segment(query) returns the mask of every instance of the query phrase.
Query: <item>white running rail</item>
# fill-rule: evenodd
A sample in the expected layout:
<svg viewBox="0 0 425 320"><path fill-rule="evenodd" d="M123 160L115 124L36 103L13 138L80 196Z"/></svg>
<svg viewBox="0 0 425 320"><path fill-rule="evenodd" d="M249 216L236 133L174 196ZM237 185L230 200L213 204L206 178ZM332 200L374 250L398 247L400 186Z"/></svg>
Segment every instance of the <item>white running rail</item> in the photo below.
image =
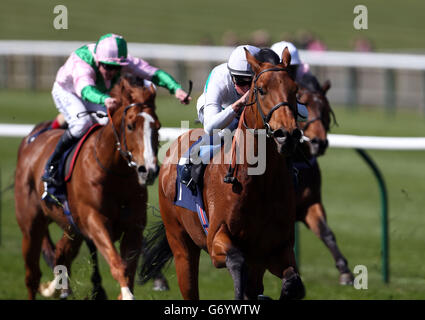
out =
<svg viewBox="0 0 425 320"><path fill-rule="evenodd" d="M387 137L365 136L334 134L328 134L329 146L333 148L357 148L383 150L425 150L425 137ZM34 126L30 124L0 124L0 137L22 137L28 134ZM173 140L189 129L182 128L161 128L159 132L160 140L163 141L168 141Z"/></svg>
<svg viewBox="0 0 425 320"><path fill-rule="evenodd" d="M329 51L319 52L299 50L300 56L304 62L314 66L341 66L348 67L381 68L409 70L425 70L425 55L411 54L371 53ZM148 59L165 59L185 61L226 61L233 49L232 47L218 46L183 45L163 44L141 43L129 43L128 46L132 55ZM27 55L52 56L66 56L87 42L77 41L42 41L20 40L0 40L0 55Z"/></svg>

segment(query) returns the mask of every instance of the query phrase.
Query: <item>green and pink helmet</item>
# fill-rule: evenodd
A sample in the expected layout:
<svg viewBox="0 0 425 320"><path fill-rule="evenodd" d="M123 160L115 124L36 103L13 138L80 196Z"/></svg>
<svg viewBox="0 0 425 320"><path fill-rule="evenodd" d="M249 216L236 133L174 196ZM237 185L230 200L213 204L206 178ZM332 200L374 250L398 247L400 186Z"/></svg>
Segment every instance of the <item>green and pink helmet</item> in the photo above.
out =
<svg viewBox="0 0 425 320"><path fill-rule="evenodd" d="M128 64L127 55L127 44L125 40L122 36L110 33L100 37L100 38L96 44L94 50L96 60L101 63L113 65L118 65L123 66Z"/></svg>

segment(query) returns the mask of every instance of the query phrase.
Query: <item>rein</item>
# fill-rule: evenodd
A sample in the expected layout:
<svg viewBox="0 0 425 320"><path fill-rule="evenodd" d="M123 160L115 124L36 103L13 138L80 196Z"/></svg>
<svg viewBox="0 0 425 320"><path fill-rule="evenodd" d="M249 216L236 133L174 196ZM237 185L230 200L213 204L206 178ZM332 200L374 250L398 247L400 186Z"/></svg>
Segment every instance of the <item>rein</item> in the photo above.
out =
<svg viewBox="0 0 425 320"><path fill-rule="evenodd" d="M121 123L121 135L123 135L123 145L122 147L121 142L120 136L117 131L114 125L109 109L107 111L107 116L104 112L95 111L91 112L89 111L83 112L87 114L91 113L95 113L100 118L108 116L112 129L115 139L115 143L116 149L124 159L129 167L133 167L133 168L137 167L137 163L134 161L132 153L128 149L126 140L125 129L125 116L127 111L132 107L136 106L140 106L145 108L149 108L151 107L142 103L133 103L126 106L123 112ZM113 173L118 176L123 175L114 172L104 167L97 156L96 151L96 147L94 147L94 156L96 161L103 171L110 173ZM98 136L97 135L96 145L99 140L104 127Z"/></svg>
<svg viewBox="0 0 425 320"><path fill-rule="evenodd" d="M256 104L262 120L263 126L266 130L266 135L269 139L274 136L275 131L271 130L269 123L273 113L278 109L283 106L290 106L289 102L285 101L280 102L271 108L267 115L264 115L260 104L260 100L258 97L259 88L257 86L257 82L259 78L263 73L270 72L277 72L284 71L289 72L288 68L273 67L275 68L272 68L265 69L258 73L255 78L253 83L254 85L254 89L253 91L255 100L249 104L245 104L245 106L251 106ZM235 176L237 166L236 165L236 158L234 154L236 150L236 137L235 137L232 144L232 160L227 173L224 179L225 183L235 184L237 180ZM241 121L245 128L249 130L253 130L254 134L258 134L258 129L254 128L250 128L246 125L245 118L245 107L241 115ZM297 106L294 114L298 113Z"/></svg>
<svg viewBox="0 0 425 320"><path fill-rule="evenodd" d="M251 106L256 104L258 108L257 108L263 121L263 125L266 130L266 134L269 138L274 136L274 131L272 131L269 122L271 118L273 113L278 109L283 106L290 106L289 102L285 101L281 102L277 104L269 111L267 115L264 115L263 111L261 107L260 100L258 97L259 88L257 86L257 82L259 78L263 73L273 71L271 72L277 71L275 72L284 71L289 71L288 68L280 68L276 67L274 68L270 68L263 70L257 74L254 80L254 89L253 91L255 99L254 101L244 106ZM249 128L246 124L244 116L242 118L243 124L246 129L252 129L254 128ZM299 113L295 109L295 114Z"/></svg>
<svg viewBox="0 0 425 320"><path fill-rule="evenodd" d="M129 167L133 167L133 168L137 167L137 163L134 161L132 153L128 150L127 143L126 144L125 123L125 117L126 113L130 108L135 106L139 106L147 108L151 108L150 107L142 103L133 103L125 107L122 117L121 122L121 133L123 136L123 147L121 146L120 137L113 123L109 110L108 111L108 117L112 127L116 142L115 144L117 150L127 163Z"/></svg>

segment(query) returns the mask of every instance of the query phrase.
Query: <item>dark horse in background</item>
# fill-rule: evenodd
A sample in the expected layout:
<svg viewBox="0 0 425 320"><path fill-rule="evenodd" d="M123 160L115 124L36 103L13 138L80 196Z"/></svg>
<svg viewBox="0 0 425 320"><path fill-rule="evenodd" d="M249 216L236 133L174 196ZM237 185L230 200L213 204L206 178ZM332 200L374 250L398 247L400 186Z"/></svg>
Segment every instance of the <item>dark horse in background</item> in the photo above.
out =
<svg viewBox="0 0 425 320"><path fill-rule="evenodd" d="M246 50L246 56L255 74L250 91L250 101L240 117L239 125L233 140L233 147L242 144L242 137L249 138L254 142L252 146L245 145L246 153L241 154L243 161L236 164L232 160L232 170L222 161L215 161L219 156L234 155L232 151L223 151L215 156L210 164L205 167L204 178L203 199L209 223L207 235L203 230L197 213L175 205L176 189L176 165L184 149L184 140L194 142L193 138L204 134L203 130L193 130L180 136L171 146L161 167L159 178L159 204L163 223L153 235L153 245L148 247L140 274L143 279L149 278L150 273L156 274L155 268L159 269L174 256L178 282L183 299L199 299L198 278L200 250L205 250L210 255L213 265L217 268L227 268L232 277L234 285L235 299L257 299L263 292L263 277L266 270L282 279L281 299L298 299L304 297L305 291L297 270L294 252L295 195L291 170L286 164L286 156L293 153L301 137L295 118L297 112L296 85L287 73L291 57L286 47L282 55L282 63L276 66L258 61ZM253 166L247 162L247 154L251 151L260 157L265 156L265 171L261 174L249 174ZM260 143L265 143L265 154L259 154ZM231 184L223 182L224 177L230 178ZM264 133L263 141L258 137Z"/></svg>
<svg viewBox="0 0 425 320"><path fill-rule="evenodd" d="M121 79L120 83L113 88L110 95L116 98L120 107L110 115L109 123L91 134L83 144L75 164L71 179L66 184L67 196L75 227L67 219L61 207L41 200L44 189L41 179L46 162L63 131L59 130L49 130L41 134L34 141L29 141L30 136L46 124L37 125L30 135L24 138L19 149L15 180L15 199L16 217L23 235L22 250L25 263L25 281L30 299L35 299L41 276L39 262L43 239L46 239L49 224L55 221L64 231L63 235L56 246L54 253L54 265L64 265L70 275L72 261L76 256L84 239L91 240L107 261L112 275L121 288L120 299L134 299L133 293L134 279L138 259L142 250L143 232L146 222L147 185L152 184L157 174L158 166L157 159L159 122L155 112L155 88L134 87L125 79ZM120 255L113 243L120 239ZM49 289L55 288L54 280Z"/></svg>
<svg viewBox="0 0 425 320"><path fill-rule="evenodd" d="M347 261L338 248L334 234L327 223L326 212L323 204L321 190L321 173L319 165L316 158L324 154L328 146L327 134L330 130L331 118L336 122L335 116L331 108L328 100L326 94L330 87L330 82L326 81L322 87L314 76L306 74L298 84L299 86L298 96L301 102L307 106L309 114L307 122L299 124L308 140L299 146L304 157L300 154L294 159L295 165L298 169L298 183L296 192L297 196L297 213L296 217L297 221L301 221L320 238L330 251L335 261L336 266L340 274L339 279L339 283L343 285L348 285L353 283L353 275L349 269ZM305 160L309 161L309 165L306 164Z"/></svg>

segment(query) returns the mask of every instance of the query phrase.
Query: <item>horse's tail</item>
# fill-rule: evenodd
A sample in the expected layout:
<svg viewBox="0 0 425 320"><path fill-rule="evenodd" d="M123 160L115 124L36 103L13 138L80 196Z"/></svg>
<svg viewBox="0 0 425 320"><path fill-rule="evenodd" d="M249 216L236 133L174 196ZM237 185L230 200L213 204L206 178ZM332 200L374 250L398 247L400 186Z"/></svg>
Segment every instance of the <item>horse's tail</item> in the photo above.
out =
<svg viewBox="0 0 425 320"><path fill-rule="evenodd" d="M165 227L161 219L160 221L154 223L149 229L145 238L142 259L143 260L139 271L139 278L138 283L141 285L145 284L149 280L158 276L163 268L170 262L173 257L172 252L166 237Z"/></svg>

